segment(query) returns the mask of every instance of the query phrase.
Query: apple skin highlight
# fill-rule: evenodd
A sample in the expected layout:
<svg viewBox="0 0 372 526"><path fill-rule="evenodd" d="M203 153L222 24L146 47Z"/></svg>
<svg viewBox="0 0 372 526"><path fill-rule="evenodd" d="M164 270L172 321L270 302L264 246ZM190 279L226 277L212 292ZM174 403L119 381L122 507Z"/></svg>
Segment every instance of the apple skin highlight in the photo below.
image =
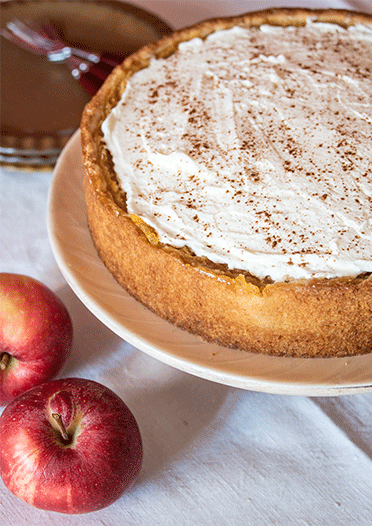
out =
<svg viewBox="0 0 372 526"><path fill-rule="evenodd" d="M71 318L65 306L54 293L42 283L28 276L9 273L0 273L0 405L4 405L26 390L53 378L61 371L71 351L73 336L73 330Z"/></svg>
<svg viewBox="0 0 372 526"><path fill-rule="evenodd" d="M134 485L140 472L143 459L143 449L140 431L134 416L124 402L113 391L94 381L77 378L69 378L60 380L53 380L37 386L16 398L5 409L0 417L0 474L6 486L14 495L37 508L68 514L78 514L96 511L110 505Z"/></svg>

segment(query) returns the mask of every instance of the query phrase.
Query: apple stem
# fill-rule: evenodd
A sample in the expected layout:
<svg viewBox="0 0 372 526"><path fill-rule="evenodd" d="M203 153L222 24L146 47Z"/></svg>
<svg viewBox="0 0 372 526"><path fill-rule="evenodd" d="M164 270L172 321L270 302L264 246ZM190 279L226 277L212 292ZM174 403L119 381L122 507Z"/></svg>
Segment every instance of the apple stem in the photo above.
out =
<svg viewBox="0 0 372 526"><path fill-rule="evenodd" d="M65 427L62 421L61 415L58 413L52 413L52 416L55 420L57 424L59 430L64 440L67 441L69 440L69 437Z"/></svg>
<svg viewBox="0 0 372 526"><path fill-rule="evenodd" d="M4 371L7 367L10 361L11 357L9 353L5 352L3 352L0 356L0 369Z"/></svg>

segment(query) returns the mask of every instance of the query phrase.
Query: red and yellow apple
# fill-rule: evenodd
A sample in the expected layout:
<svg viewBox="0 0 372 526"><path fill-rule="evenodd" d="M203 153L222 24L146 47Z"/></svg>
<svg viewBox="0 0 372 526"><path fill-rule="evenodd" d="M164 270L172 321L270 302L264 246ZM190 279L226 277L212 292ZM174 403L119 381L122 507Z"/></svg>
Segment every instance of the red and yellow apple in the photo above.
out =
<svg viewBox="0 0 372 526"><path fill-rule="evenodd" d="M39 384L54 378L61 370L71 350L73 332L71 318L65 306L53 292L42 283L28 276L9 273L0 273L0 405L4 405L23 392Z"/></svg>
<svg viewBox="0 0 372 526"><path fill-rule="evenodd" d="M37 508L64 513L76 514L96 511L109 505L132 487L140 472L143 455L141 435L135 417L120 397L106 387L94 381L77 378L68 378L49 381L22 394L7 406L0 417L0 474L6 486L16 496Z"/></svg>

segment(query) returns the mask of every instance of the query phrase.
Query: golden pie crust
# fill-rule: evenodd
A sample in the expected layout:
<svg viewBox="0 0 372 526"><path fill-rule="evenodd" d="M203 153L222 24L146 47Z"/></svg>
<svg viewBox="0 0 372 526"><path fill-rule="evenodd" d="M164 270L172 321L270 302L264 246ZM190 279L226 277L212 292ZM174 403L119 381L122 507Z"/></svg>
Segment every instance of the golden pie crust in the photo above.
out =
<svg viewBox="0 0 372 526"><path fill-rule="evenodd" d="M143 48L129 57L112 73L98 93L86 107L82 116L81 129L84 174L84 185L89 227L94 244L102 261L119 283L133 296L158 315L207 341L242 350L282 356L303 357L340 357L364 354L371 352L372 336L372 276L366 273L356 277L302 280L269 283L241 271L230 271L205 259L194 256L187 248L178 249L160 243L155 231L138 218L127 213L125 195L118 184L110 155L102 140L101 124L120 99L129 77L139 70L148 66L152 57L167 57L177 49L179 43L197 37L204 38L214 31L231 28L236 25L247 27L265 24L282 25L304 25L309 16L318 21L336 23L345 26L361 23L372 23L372 16L342 10L274 9L250 13L237 17L209 20L177 32Z"/></svg>

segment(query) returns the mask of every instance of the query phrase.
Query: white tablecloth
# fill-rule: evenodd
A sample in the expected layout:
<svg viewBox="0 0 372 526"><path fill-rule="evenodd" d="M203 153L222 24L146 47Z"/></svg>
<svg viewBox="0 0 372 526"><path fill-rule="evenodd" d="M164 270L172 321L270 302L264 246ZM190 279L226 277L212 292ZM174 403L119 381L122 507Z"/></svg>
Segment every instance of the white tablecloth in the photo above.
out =
<svg viewBox="0 0 372 526"><path fill-rule="evenodd" d="M46 221L48 192L52 178L51 172L26 172L2 169L0 179L0 271L23 273L39 279L56 292L69 309L74 324L75 334L73 353L62 375L89 378L103 383L123 398L137 418L144 442L144 465L139 479L133 490L108 508L89 515L68 516L37 510L16 499L0 480L0 524L4 526L68 526L187 526L251 526L370 526L372 522L372 394L335 397L313 397L278 395L245 391L198 378L165 365L121 340L90 313L67 285L54 259L48 239ZM310 2L218 1L186 0L182 2L133 0L133 3L151 10L177 28L208 17L241 13L248 10L281 5L301 5L312 7L354 8L372 12L372 3L368 1L320 1Z"/></svg>

